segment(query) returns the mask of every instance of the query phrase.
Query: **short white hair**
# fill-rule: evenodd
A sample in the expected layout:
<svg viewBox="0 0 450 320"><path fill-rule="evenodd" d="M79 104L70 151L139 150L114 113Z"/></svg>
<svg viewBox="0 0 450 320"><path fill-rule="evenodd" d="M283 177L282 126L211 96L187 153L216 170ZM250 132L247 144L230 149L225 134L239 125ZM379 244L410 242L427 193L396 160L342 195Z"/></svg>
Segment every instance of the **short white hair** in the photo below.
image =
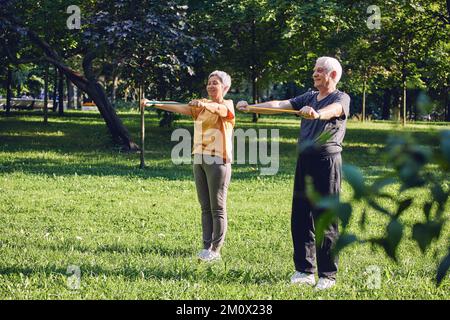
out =
<svg viewBox="0 0 450 320"><path fill-rule="evenodd" d="M324 67L327 73L329 73L333 71L336 71L336 76L335 80L337 84L338 83L342 75L342 67L338 60L334 58L325 56L323 57L319 57L316 61L316 65L319 65Z"/></svg>
<svg viewBox="0 0 450 320"><path fill-rule="evenodd" d="M221 81L224 87L226 87L226 89L224 89L223 95L225 96L226 92L227 93L231 86L231 79L230 75L223 71L215 70L208 76L208 80L209 79L213 76L214 76L218 77Z"/></svg>

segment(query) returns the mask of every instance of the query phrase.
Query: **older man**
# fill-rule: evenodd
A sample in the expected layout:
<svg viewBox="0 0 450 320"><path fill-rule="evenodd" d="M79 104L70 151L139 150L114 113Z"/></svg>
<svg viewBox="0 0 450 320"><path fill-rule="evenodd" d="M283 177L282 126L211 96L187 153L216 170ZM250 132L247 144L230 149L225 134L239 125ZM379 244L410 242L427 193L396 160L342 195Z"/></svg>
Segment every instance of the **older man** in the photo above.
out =
<svg viewBox="0 0 450 320"><path fill-rule="evenodd" d="M314 86L319 91L309 91L292 99L280 101L270 101L256 105L256 107L265 108L254 112L269 114L279 113L279 110L269 110L273 109L298 110L297 114L302 117L299 139L299 144L304 142L313 141L324 132L328 132L331 136L326 143L318 147L311 147L302 151L298 158L295 175L291 222L291 228L294 251L295 272L291 279L291 283L315 286L316 259L319 279L316 288L320 290L327 289L335 285L338 266L337 258L332 256L332 248L338 236L338 226L336 222L330 225L324 234L324 241L320 244L315 243L315 222L322 212L314 207L306 197L305 176L311 176L316 190L322 195L339 195L341 183L341 173L342 163L341 159L342 143L344 138L349 109L350 99L348 95L336 89L342 74L342 67L336 59L329 57L322 57L317 59L313 74ZM240 101L237 105L238 109L245 112L252 112L246 101Z"/></svg>

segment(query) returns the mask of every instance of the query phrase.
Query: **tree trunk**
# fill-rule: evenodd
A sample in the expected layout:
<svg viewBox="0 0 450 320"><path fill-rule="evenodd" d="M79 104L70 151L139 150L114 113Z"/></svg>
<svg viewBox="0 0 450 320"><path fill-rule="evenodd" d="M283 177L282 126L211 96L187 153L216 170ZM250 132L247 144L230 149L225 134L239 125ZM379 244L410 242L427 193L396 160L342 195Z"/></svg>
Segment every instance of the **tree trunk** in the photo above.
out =
<svg viewBox="0 0 450 320"><path fill-rule="evenodd" d="M53 102L52 111L55 112L56 112L57 108L57 97L58 79L58 71L55 65L54 69L54 73L53 90Z"/></svg>
<svg viewBox="0 0 450 320"><path fill-rule="evenodd" d="M6 115L9 115L10 113L11 107L12 89L11 91L12 75L12 71L10 67L8 65L7 74L6 89L7 93L6 100Z"/></svg>
<svg viewBox="0 0 450 320"><path fill-rule="evenodd" d="M257 77L253 75L252 76L252 92L253 104L257 104L258 102L257 85ZM252 122L256 123L258 120L258 115L257 113L253 113L253 117Z"/></svg>
<svg viewBox="0 0 450 320"><path fill-rule="evenodd" d="M76 103L76 109L81 110L82 106L82 92L79 88L75 86L74 89L75 89Z"/></svg>
<svg viewBox="0 0 450 320"><path fill-rule="evenodd" d="M44 107L43 111L44 115L44 124L47 124L48 122L48 83L49 69L49 65L47 62L45 67L44 84Z"/></svg>
<svg viewBox="0 0 450 320"><path fill-rule="evenodd" d="M73 101L74 95L74 89L72 84L68 78L67 79L66 85L67 87L67 109L73 109L74 107Z"/></svg>
<svg viewBox="0 0 450 320"><path fill-rule="evenodd" d="M442 92L444 96L444 104L446 112L445 121L450 122L450 105L449 92L448 87L444 87Z"/></svg>
<svg viewBox="0 0 450 320"><path fill-rule="evenodd" d="M107 97L104 89L97 80L92 69L92 65L95 55L93 52L87 52L84 57L82 63L84 72L84 76L73 70L63 63L62 59L59 56L51 47L48 43L43 40L33 31L28 29L26 32L32 43L43 50L45 59L51 63L67 76L73 84L83 91L93 100L96 105L106 124L114 142L122 145L123 151L136 151L140 149L132 140L128 131L116 113Z"/></svg>
<svg viewBox="0 0 450 320"><path fill-rule="evenodd" d="M444 85L439 90L436 94L439 100L439 104L442 104L443 108L443 112L442 117L440 120L448 122L450 121L450 96L449 87Z"/></svg>
<svg viewBox="0 0 450 320"><path fill-rule="evenodd" d="M366 77L364 77L363 86L363 92L362 109L362 122L365 122L366 116Z"/></svg>
<svg viewBox="0 0 450 320"><path fill-rule="evenodd" d="M118 85L119 79L118 75L113 75L112 87L111 98L112 103L115 107L116 100L116 96Z"/></svg>
<svg viewBox="0 0 450 320"><path fill-rule="evenodd" d="M251 27L252 39L252 45L254 49L252 52L252 68L251 72L252 82L252 88L253 104L254 104L258 103L257 82L258 80L256 72L256 23L255 19L253 19ZM253 117L252 122L256 123L258 120L258 114L254 113L253 112Z"/></svg>
<svg viewBox="0 0 450 320"><path fill-rule="evenodd" d="M141 124L141 141L140 160L140 168L143 169L145 168L145 106L140 106ZM143 96L143 88L141 85L139 88L139 103Z"/></svg>
<svg viewBox="0 0 450 320"><path fill-rule="evenodd" d="M393 92L393 105L392 110L393 108L393 113L395 120L396 121L400 122L400 94L399 89L395 88Z"/></svg>
<svg viewBox="0 0 450 320"><path fill-rule="evenodd" d="M407 114L406 105L407 105L406 101L407 97L406 86L406 80L404 80L403 83L403 97L402 101L403 105L403 118L402 125L405 126L406 126L406 120Z"/></svg>
<svg viewBox="0 0 450 320"><path fill-rule="evenodd" d="M137 110L140 110L141 109L140 105L141 95L142 95L141 91L141 87L140 85L136 91L137 95L137 101L136 99L137 106Z"/></svg>
<svg viewBox="0 0 450 320"><path fill-rule="evenodd" d="M390 114L390 108L391 94L391 90L389 89L384 89L383 99L382 118L384 120L389 120Z"/></svg>
<svg viewBox="0 0 450 320"><path fill-rule="evenodd" d="M98 82L94 81L88 81L85 88L83 89L87 94L95 103L107 126L114 142L122 145L124 151L136 151L140 149L131 139L130 135L128 131L120 119L115 112L114 109L107 98L106 94L102 86Z"/></svg>
<svg viewBox="0 0 450 320"><path fill-rule="evenodd" d="M59 69L59 73L58 90L58 114L61 116L65 115L64 114L64 75L62 71L60 70Z"/></svg>
<svg viewBox="0 0 450 320"><path fill-rule="evenodd" d="M409 106L411 116L410 118L415 121L419 120L418 119L418 112L417 103L413 101L417 101L417 91L415 90L410 90L410 92L407 96L407 102Z"/></svg>

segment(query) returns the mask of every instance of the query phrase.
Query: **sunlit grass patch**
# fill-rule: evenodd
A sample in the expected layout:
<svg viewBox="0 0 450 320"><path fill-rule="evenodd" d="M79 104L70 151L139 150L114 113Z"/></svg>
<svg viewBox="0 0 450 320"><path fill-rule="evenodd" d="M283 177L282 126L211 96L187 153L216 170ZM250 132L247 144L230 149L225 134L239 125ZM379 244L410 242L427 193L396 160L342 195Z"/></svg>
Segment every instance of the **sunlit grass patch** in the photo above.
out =
<svg viewBox="0 0 450 320"><path fill-rule="evenodd" d="M111 142L102 119L95 113L69 112L67 117L59 118L51 115L48 127L43 125L41 115L32 113L0 119L0 299L76 299L80 298L111 299L449 299L450 280L446 279L438 289L433 282L436 268L431 257L443 243L433 245L430 253L422 255L408 233L407 240L399 248L399 264L394 264L380 249L364 244L350 246L342 252L337 287L327 292L319 293L311 289L288 285L293 270L290 215L299 121L296 117L262 117L257 125L253 124L250 116L238 114L237 128L280 129L280 170L276 176L260 176L259 165L234 165L228 200L229 229L223 253L223 261L215 265L198 264L195 256L201 245L200 207L197 201L191 165L174 165L170 159L172 145L170 134L174 128L193 128L190 119L183 116L171 129L158 127L158 118L151 112L146 113L146 169L139 170L139 154L121 154ZM344 162L361 167L369 183L392 171L390 165L381 155L387 136L399 130L391 123L368 122L364 124L349 122L343 155ZM388 222L385 217L370 210L367 216L369 223L364 231L359 225L363 209L363 202L354 207L350 230L365 239L382 235ZM438 147L437 132L447 127L441 125L409 124L407 128L420 144ZM412 190L401 196L414 198L414 204L400 217L407 226L423 219L419 211L430 195L428 191ZM75 291L67 284L67 268L71 265L79 266L81 271L81 287ZM136 141L139 133L139 115L135 112L120 113ZM381 288L369 289L367 267L377 266L381 274ZM342 196L344 200L350 199L352 192L348 183L344 182ZM399 186L394 184L384 191L397 196ZM396 208L387 199L381 204L392 210ZM448 223L442 233L450 234ZM436 165L430 165L428 170L437 170Z"/></svg>

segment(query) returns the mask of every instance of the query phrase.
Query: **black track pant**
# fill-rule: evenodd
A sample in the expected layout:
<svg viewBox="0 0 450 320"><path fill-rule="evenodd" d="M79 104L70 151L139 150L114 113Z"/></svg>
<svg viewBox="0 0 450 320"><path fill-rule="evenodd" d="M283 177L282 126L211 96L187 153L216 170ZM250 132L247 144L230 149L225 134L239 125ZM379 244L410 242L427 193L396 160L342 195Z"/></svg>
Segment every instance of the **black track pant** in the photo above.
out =
<svg viewBox="0 0 450 320"><path fill-rule="evenodd" d="M338 226L336 221L325 231L323 243L316 245L315 238L315 222L323 211L316 209L311 205L306 196L305 176L309 176L312 178L315 190L324 196L335 194L339 195L341 183L341 178L342 162L340 153L336 153L328 156L314 155L301 155L297 162L295 177L294 188L291 223L291 228L294 250L294 261L296 270L305 273L315 273L316 269L316 258L319 277L323 277L331 279L335 279L338 266L337 257L333 258L331 252L333 246L338 236Z"/></svg>

